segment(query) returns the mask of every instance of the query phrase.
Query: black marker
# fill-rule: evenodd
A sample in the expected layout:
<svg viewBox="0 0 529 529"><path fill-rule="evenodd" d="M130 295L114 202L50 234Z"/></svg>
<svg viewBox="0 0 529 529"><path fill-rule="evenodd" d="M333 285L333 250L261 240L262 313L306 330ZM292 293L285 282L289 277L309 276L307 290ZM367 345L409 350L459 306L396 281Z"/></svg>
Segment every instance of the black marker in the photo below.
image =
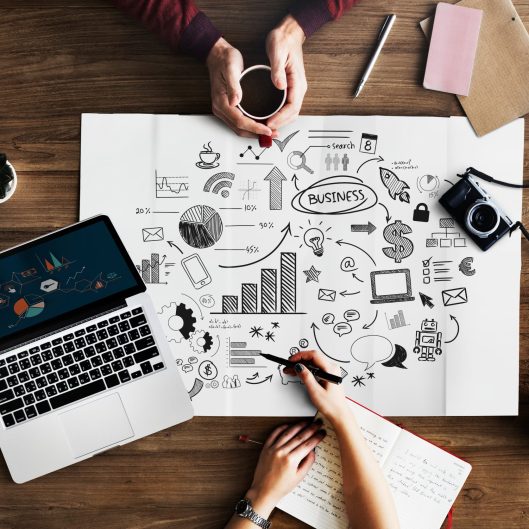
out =
<svg viewBox="0 0 529 529"><path fill-rule="evenodd" d="M315 366L308 364L304 361L296 362L292 362L283 358L268 354L262 353L261 352L261 356L269 360L283 365L290 368L295 368L296 364L300 363L310 370L314 376L327 381L337 384L342 384L343 378L339 376L328 373Z"/></svg>

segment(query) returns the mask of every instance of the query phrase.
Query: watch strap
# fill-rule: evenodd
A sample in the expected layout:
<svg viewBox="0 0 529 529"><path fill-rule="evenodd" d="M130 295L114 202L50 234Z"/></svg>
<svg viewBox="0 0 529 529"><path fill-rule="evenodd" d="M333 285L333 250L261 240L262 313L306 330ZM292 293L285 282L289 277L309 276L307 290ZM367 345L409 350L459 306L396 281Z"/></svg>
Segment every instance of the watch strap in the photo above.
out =
<svg viewBox="0 0 529 529"><path fill-rule="evenodd" d="M263 529L269 529L272 525L270 521L262 517L254 511L253 507L249 499L246 498L244 499L247 503L247 508L244 513L238 515L249 520L259 527Z"/></svg>

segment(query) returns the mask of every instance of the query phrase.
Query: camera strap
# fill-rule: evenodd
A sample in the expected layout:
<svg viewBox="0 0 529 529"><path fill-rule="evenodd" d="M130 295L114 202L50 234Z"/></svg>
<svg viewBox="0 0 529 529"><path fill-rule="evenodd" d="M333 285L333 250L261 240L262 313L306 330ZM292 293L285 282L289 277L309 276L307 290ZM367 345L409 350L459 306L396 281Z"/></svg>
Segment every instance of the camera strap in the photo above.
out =
<svg viewBox="0 0 529 529"><path fill-rule="evenodd" d="M467 176L473 176L481 179L488 182L493 183L507 187L520 189L521 188L529 188L529 184L515 184L499 180L496 179L472 167L468 167L463 175L460 174L456 175L463 179ZM516 229L520 229L525 238L529 241L529 232L521 222L518 221L512 225L509 231L510 236Z"/></svg>
<svg viewBox="0 0 529 529"><path fill-rule="evenodd" d="M456 175L462 178L470 175L479 178L488 182L495 183L506 187L515 188L529 188L529 184L515 184L508 182L498 180L472 167L466 169L465 173L461 175L460 174Z"/></svg>

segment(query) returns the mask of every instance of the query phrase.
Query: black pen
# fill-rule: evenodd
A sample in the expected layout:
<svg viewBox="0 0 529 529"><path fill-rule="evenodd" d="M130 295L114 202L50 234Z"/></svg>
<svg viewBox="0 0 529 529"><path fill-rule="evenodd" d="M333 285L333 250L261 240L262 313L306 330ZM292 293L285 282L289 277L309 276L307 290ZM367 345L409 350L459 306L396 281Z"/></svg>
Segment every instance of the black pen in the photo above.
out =
<svg viewBox="0 0 529 529"><path fill-rule="evenodd" d="M296 362L292 362L286 359L269 354L261 353L261 356L269 360L283 365L290 368L294 368L297 363L301 364L311 371L314 376L327 381L337 384L341 384L343 380L342 377L328 373L315 366L308 364L304 361Z"/></svg>

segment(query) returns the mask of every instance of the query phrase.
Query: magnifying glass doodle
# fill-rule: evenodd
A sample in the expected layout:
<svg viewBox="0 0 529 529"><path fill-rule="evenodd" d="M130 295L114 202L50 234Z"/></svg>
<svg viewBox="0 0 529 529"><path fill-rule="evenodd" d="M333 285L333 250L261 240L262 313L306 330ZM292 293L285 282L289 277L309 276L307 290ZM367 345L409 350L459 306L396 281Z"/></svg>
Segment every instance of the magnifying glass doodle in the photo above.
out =
<svg viewBox="0 0 529 529"><path fill-rule="evenodd" d="M306 156L304 152L298 151L297 150L290 153L287 159L287 162L290 167L295 170L303 169L310 174L314 174L314 172L311 168L306 165Z"/></svg>

